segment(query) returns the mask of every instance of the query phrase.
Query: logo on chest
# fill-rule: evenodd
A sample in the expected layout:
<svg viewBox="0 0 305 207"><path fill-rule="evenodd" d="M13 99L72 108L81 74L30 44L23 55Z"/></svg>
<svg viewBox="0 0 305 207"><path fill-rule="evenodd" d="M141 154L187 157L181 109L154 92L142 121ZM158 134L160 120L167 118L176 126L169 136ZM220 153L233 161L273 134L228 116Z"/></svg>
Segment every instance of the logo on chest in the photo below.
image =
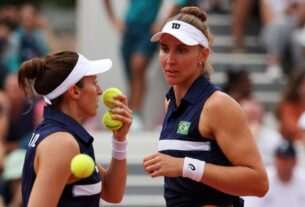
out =
<svg viewBox="0 0 305 207"><path fill-rule="evenodd" d="M180 134L186 135L188 134L191 123L186 121L180 121L178 126L177 133Z"/></svg>

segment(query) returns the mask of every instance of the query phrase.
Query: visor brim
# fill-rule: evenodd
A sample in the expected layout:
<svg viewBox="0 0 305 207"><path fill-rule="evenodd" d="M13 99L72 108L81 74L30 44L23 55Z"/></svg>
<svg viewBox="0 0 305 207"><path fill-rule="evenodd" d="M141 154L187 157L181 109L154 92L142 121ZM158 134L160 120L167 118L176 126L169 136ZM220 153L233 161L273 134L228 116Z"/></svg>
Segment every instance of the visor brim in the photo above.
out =
<svg viewBox="0 0 305 207"><path fill-rule="evenodd" d="M88 70L85 75L85 76L96 75L103 73L109 70L112 66L112 61L109 59L102 59L98 60L90 61L90 66Z"/></svg>
<svg viewBox="0 0 305 207"><path fill-rule="evenodd" d="M200 44L200 43L195 40L187 35L183 33L180 31L168 31L164 32L159 32L152 36L151 41L151 42L155 42L160 41L161 38L163 34L168 34L174 37L184 44L190 46L192 46Z"/></svg>

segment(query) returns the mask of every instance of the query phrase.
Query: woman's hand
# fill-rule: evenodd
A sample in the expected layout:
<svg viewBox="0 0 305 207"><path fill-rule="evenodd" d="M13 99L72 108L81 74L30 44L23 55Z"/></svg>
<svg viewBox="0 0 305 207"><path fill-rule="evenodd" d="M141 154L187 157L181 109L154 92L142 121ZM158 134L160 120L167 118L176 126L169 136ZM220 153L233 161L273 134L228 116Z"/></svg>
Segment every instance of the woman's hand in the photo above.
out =
<svg viewBox="0 0 305 207"><path fill-rule="evenodd" d="M182 176L182 174L184 158L178 158L163 154L164 153L156 153L148 156L144 158L143 162L144 170L152 177L164 176L171 177L175 177Z"/></svg>
<svg viewBox="0 0 305 207"><path fill-rule="evenodd" d="M123 125L120 129L113 131L114 139L118 141L124 141L126 138L126 136L132 123L132 111L128 106L128 102L127 97L121 94L119 95L118 95L112 100L109 101L117 106L117 107L111 110L112 116L113 119L116 120L120 121L124 124Z"/></svg>

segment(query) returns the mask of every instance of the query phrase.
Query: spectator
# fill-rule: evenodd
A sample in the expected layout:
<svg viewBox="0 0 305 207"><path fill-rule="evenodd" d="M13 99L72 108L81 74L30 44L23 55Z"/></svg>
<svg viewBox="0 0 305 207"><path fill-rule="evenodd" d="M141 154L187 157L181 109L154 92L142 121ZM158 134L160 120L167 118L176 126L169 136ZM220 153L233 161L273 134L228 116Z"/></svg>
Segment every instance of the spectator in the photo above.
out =
<svg viewBox="0 0 305 207"><path fill-rule="evenodd" d="M282 138L279 132L269 127L264 124L264 109L262 104L256 100L252 98L245 98L247 99L243 99L239 102L245 114L247 122L248 122L249 126L254 137L260 153L265 165L265 166L269 166L273 165L273 154L276 147L280 142Z"/></svg>
<svg viewBox="0 0 305 207"><path fill-rule="evenodd" d="M232 26L233 42L232 52L245 52L246 50L244 42L248 22L249 24L250 17L253 12L251 11L258 7L258 4L259 0L234 0L234 2L232 8L232 14L231 12L233 22Z"/></svg>
<svg viewBox="0 0 305 207"><path fill-rule="evenodd" d="M41 29L37 27L38 13L34 6L30 4L24 4L20 9L20 25L18 29L13 33L11 39L12 45L9 51L8 58L9 64L9 69L11 73L16 73L18 69L20 64L24 61L34 57L39 57L45 55L49 50L48 42Z"/></svg>
<svg viewBox="0 0 305 207"><path fill-rule="evenodd" d="M245 68L237 66L232 67L228 68L227 73L227 81L224 86L223 88L224 92L231 96L233 98L238 102L243 99L246 98L250 98L252 94L253 89L252 88L252 83L248 72Z"/></svg>
<svg viewBox="0 0 305 207"><path fill-rule="evenodd" d="M23 149L16 149L7 155L4 162L4 170L2 176L4 183L1 190L1 194L7 207L22 207L21 185L22 166L23 166L25 155L25 150Z"/></svg>
<svg viewBox="0 0 305 207"><path fill-rule="evenodd" d="M298 168L297 159L297 155L296 150L293 143L284 140L276 149L274 155L274 169L269 169L269 179L270 187L269 191L263 198L249 197L245 197L245 207L303 207L305 202L305 193L304 189L305 183L305 177L304 173Z"/></svg>
<svg viewBox="0 0 305 207"><path fill-rule="evenodd" d="M4 88L3 87L3 83L6 75L7 75L8 71L8 66L6 60L7 51L9 46L9 40L11 33L11 29L7 20L3 19L0 18L0 89Z"/></svg>
<svg viewBox="0 0 305 207"><path fill-rule="evenodd" d="M129 86L129 94L130 108L134 111L132 130L141 130L144 126L142 120L141 112L143 99L145 96L146 81L145 80L145 73L149 65L151 59L157 48L157 43L151 43L150 39L155 29L155 23L162 1L163 0L130 0L127 11L126 12L124 21L119 20L115 15L111 5L111 1L107 0L103 0L105 7L110 20L113 25L122 35L121 50L126 74Z"/></svg>
<svg viewBox="0 0 305 207"><path fill-rule="evenodd" d="M30 105L26 98L20 89L18 85L18 79L16 74L11 74L6 77L4 88L4 92L8 98L10 107L9 116L9 122L7 134L5 140L6 150L9 152L15 149L20 147L23 143L25 144L31 135L31 133L35 126L35 121L34 110L30 110ZM35 101L32 106L35 108Z"/></svg>
<svg viewBox="0 0 305 207"><path fill-rule="evenodd" d="M268 59L268 65L266 70L266 74L272 82L284 78L284 71L283 67L284 59L287 50L291 51L292 47L291 43L292 35L297 28L302 24L302 19L304 19L304 13L305 1L275 0L261 0L261 13L263 26L262 33L262 41L263 45L266 50ZM288 71L289 74L292 71Z"/></svg>
<svg viewBox="0 0 305 207"><path fill-rule="evenodd" d="M9 5L4 5L0 10L0 19L5 20L10 23L10 27L14 30L18 27L19 23L19 21L18 8L14 5L13 5L7 4Z"/></svg>
<svg viewBox="0 0 305 207"><path fill-rule="evenodd" d="M0 91L0 172L3 172L3 168L6 151L4 143L4 139L5 140L8 128L9 120L9 108L10 106L9 101L5 93L1 90ZM0 206L4 206L4 198L1 193L3 186L3 181L0 177Z"/></svg>
<svg viewBox="0 0 305 207"><path fill-rule="evenodd" d="M0 143L3 144L3 142L6 136L7 132L8 123L9 119L9 116L11 108L10 102L8 98L5 93L1 90L0 91L0 127Z"/></svg>
<svg viewBox="0 0 305 207"><path fill-rule="evenodd" d="M297 71L291 76L289 81L282 95L282 97L277 107L276 111L276 115L278 122L279 126L279 130L283 137L292 139L293 140L302 139L302 134L301 130L298 126L298 121L300 116L305 110L305 69Z"/></svg>

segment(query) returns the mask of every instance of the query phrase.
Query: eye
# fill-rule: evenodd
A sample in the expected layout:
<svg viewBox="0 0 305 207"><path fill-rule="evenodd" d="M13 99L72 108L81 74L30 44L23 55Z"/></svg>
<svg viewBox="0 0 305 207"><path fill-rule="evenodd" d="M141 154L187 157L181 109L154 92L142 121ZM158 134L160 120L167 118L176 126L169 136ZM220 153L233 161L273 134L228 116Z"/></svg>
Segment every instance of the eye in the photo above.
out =
<svg viewBox="0 0 305 207"><path fill-rule="evenodd" d="M180 54L185 54L187 51L188 50L184 47L178 47L177 50Z"/></svg>
<svg viewBox="0 0 305 207"><path fill-rule="evenodd" d="M167 47L165 46L161 46L160 49L162 52L167 53L169 51Z"/></svg>

